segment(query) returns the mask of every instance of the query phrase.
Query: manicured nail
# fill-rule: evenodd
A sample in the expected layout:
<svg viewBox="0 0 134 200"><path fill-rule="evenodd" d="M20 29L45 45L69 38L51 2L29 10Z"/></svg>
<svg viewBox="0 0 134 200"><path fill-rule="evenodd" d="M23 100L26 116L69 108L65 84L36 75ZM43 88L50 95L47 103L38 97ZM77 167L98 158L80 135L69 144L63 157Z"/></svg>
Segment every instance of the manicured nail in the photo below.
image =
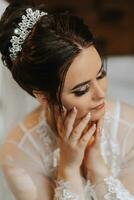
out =
<svg viewBox="0 0 134 200"><path fill-rule="evenodd" d="M66 110L65 106L61 107L63 108L63 112L66 112Z"/></svg>
<svg viewBox="0 0 134 200"><path fill-rule="evenodd" d="M94 123L91 129L92 129L94 132L96 128L96 124Z"/></svg>
<svg viewBox="0 0 134 200"><path fill-rule="evenodd" d="M87 119L89 120L91 117L91 113L89 112L86 116Z"/></svg>
<svg viewBox="0 0 134 200"><path fill-rule="evenodd" d="M77 113L77 110L75 106L73 108L73 112L76 113Z"/></svg>

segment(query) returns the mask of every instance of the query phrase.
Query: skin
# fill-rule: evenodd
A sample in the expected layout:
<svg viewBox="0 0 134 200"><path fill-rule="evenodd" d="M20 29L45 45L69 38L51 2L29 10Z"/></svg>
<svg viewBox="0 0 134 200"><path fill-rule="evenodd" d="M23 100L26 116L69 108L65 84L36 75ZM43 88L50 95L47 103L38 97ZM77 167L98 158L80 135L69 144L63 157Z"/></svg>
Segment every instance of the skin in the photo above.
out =
<svg viewBox="0 0 134 200"><path fill-rule="evenodd" d="M65 109L64 117L65 115L64 125L60 120L59 114L56 113L57 126L59 131L59 135L60 135L62 139L60 143L61 154L60 159L60 165L61 167L59 171L61 177L68 177L68 172L66 173L65 171L78 171L81 165L85 174L87 173L86 170L89 163L90 163L90 170L94 175L93 171L95 167L91 171L91 163L97 163L89 159L89 151L94 150L97 145L97 136L99 132L99 128L101 124L105 111L105 106L101 109L97 110L93 110L93 108L105 102L105 98L107 86L107 82L105 77L98 79L102 73L100 70L102 65L101 59L95 47L91 46L85 49L82 49L81 53L75 58L68 70L66 76L62 94L61 99ZM76 96L72 90L76 85L90 80L89 89L81 96ZM53 129L53 113L50 108L48 113L46 111L46 117L49 124ZM47 97L42 96L35 94L38 99L40 103L49 108L47 100ZM88 113L91 113L91 118L87 120L86 117ZM84 88L85 91L86 85L81 88L77 88L77 91ZM94 123L96 125L97 129L92 129ZM91 153L93 154L93 159L97 157L95 153ZM105 168L103 161L101 160L101 165ZM93 143L95 145L90 148ZM75 107L75 113L74 111L73 107ZM98 151L93 152L99 152Z"/></svg>
<svg viewBox="0 0 134 200"><path fill-rule="evenodd" d="M102 79L98 79L102 73L102 70L100 71L102 64L101 59L96 49L92 46L82 50L82 52L75 58L68 71L66 77L63 89L62 98L62 102L69 116L67 119L65 117L65 127L74 127L74 129L70 128L70 134L69 132L68 142L72 143L70 139L73 135L77 134L78 135L82 135L78 138L82 138L82 136L86 135L88 131L90 131L93 123L97 124L97 128L93 134L91 130L91 132L91 136L86 138L88 141L84 148L85 148L83 155L84 157L83 164L81 165L84 176L86 176L87 172L87 163L90 163L90 171L94 174L91 168L91 162L93 163L89 158L89 152L91 153L91 147L94 143L94 150L97 145L99 129L100 126L101 128L103 116L105 112L105 106L101 109L97 110L93 110L93 108L105 102L105 98L107 86L107 81L105 75ZM71 89L77 85L77 84L90 80L90 88L83 95L78 97L74 93ZM63 147L62 145L63 158L62 162L65 163L64 156L65 154L67 159L68 152L66 149L66 144L62 140ZM74 124L71 124L71 118L73 114L72 107L75 107L77 112L74 119L73 117L72 121L74 120ZM91 113L91 117L89 121L84 124L84 120L88 113ZM85 126L81 132L83 133L78 133L83 123ZM77 88L77 91L81 89L87 88L85 84L83 87ZM67 166L71 163L71 159L69 160L65 166ZM79 146L80 139L78 139L76 146ZM67 133L63 131L63 133L66 137ZM93 157L97 157L95 152ZM69 149L68 145L67 147L68 151ZM102 170L102 166L100 164L101 168ZM69 122L71 125L69 126ZM69 156L70 159L70 153ZM76 155L78 154L73 154ZM102 163L104 162L99 162Z"/></svg>
<svg viewBox="0 0 134 200"><path fill-rule="evenodd" d="M95 111L91 110L98 105L102 104L105 100L106 91L107 85L106 77L102 79L97 80L96 78L101 74L101 71L98 75L98 73L101 67L102 63L101 59L95 47L91 46L91 47L81 50L83 51L75 58L68 71L66 75L65 83L63 89L62 98L62 102L66 109L69 110L73 107L75 106L76 107L78 111L77 116L77 121L78 121L82 118L89 112L91 112L91 116L92 116L91 120L93 121L97 121L98 120L103 116L105 111L105 107L100 110ZM79 97L77 97L69 90L72 89L75 85L88 80L90 80L90 88L88 92L87 92L83 95ZM77 90L83 89L87 86L81 86L84 88L78 88Z"/></svg>
<svg viewBox="0 0 134 200"><path fill-rule="evenodd" d="M100 121L103 117L105 110L105 108L96 111L92 111L92 107L93 107L101 103L105 99L106 87L106 78L98 80L96 78L101 65L101 60L95 48L91 47L87 49L83 49L82 53L76 58L70 67L67 74L63 91L62 98L62 102L66 109L69 114L68 119L74 120L76 115L77 121L84 117L88 112L92 112L91 121ZM100 183L100 180L111 175L111 173L108 168L105 164L100 153L99 142L99 130L95 141L95 142L92 148L88 148L86 143L83 145L76 141L67 140L67 143L62 143L60 144L63 154L61 162L60 176L71 182L71 186L77 191L81 191L81 186L78 185L81 179L81 176L79 180L79 173L76 167L72 171L72 164L71 167L72 173L68 173L67 171L61 171L66 168L62 166L69 166L70 161L75 161L78 167L81 166L81 160L83 163L83 172L85 169L85 177L93 183ZM90 89L87 93L80 97L75 97L74 94L70 93L70 89L78 83L88 80L89 78L92 83ZM35 95L42 105L46 106L48 107L47 97L45 97L42 95L35 93ZM128 113L131 113L130 119L133 114L133 110L130 106L130 109L126 110L128 112L124 112L124 117L126 117ZM91 131L87 136L85 133L86 138L84 139L89 139L95 131ZM74 105L77 109L77 113L70 111ZM80 135L82 128L79 127L76 133ZM100 191L96 191L100 195L102 191L101 183L100 185ZM88 121L84 121L81 125L86 126ZM72 132L70 130L69 134L72 136ZM129 185L129 179L127 184L125 185ZM84 151L86 146L86 152ZM124 177L126 181L127 177ZM68 132L63 132L66 134ZM19 136L20 138L20 131ZM51 123L51 117L50 120Z"/></svg>
<svg viewBox="0 0 134 200"><path fill-rule="evenodd" d="M105 75L105 77L101 79L97 79L101 74L103 72L100 71L102 64L101 58L100 57L95 47L94 46L90 46L90 47L83 49L82 50L80 54L74 59L67 72L65 80L61 98L62 103L66 110L70 112L74 106L77 110L77 115L74 124L74 126L78 124L89 112L91 113L91 117L90 123L92 124L91 122L95 122L101 119L103 116L105 112L105 105L102 109L98 110L93 110L93 108L105 102L106 91L107 87L107 80ZM44 107L46 111L46 117L48 122L53 130L55 130L53 115L53 111L52 113L50 108L48 111L46 108L48 108L49 104L46 97L40 93L36 93L34 90L34 94L38 100ZM86 87L90 87L88 91L84 94L81 96L77 97L71 90L73 88L78 84L90 80L90 83L74 90L74 91L85 90ZM57 110L57 108L54 109Z"/></svg>

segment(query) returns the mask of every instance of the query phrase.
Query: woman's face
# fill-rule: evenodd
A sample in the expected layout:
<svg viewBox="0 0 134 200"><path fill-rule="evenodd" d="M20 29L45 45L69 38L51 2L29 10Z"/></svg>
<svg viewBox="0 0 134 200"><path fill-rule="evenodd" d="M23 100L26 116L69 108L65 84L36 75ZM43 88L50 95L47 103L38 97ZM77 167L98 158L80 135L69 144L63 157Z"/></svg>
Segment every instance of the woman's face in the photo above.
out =
<svg viewBox="0 0 134 200"><path fill-rule="evenodd" d="M105 104L99 108L94 108L101 104L105 103L106 88L107 84L105 75L104 70L102 65L102 61L97 51L94 46L90 46L89 48L83 49L81 53L76 57L70 66L68 72L67 72L64 85L61 99L63 104L68 111L72 109L72 107L76 107L78 111L76 120L78 121L82 118L89 112L91 112L91 120L94 121L98 120L104 115L105 109Z"/></svg>

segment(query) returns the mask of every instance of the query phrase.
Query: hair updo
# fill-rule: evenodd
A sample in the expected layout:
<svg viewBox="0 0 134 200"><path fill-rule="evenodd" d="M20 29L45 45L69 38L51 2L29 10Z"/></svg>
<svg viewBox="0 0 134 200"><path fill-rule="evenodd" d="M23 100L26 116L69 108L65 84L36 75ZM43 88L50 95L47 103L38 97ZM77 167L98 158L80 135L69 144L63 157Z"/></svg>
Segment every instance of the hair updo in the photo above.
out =
<svg viewBox="0 0 134 200"><path fill-rule="evenodd" d="M48 15L42 16L34 26L23 43L21 52L18 52L17 57L13 63L10 57L9 47L11 47L10 39L14 33L14 29L18 27L18 23L20 23L22 15L27 13L24 13L28 7L31 7L34 12L37 8L41 11L47 12L44 6L35 6L23 5L10 4L7 8L2 16L0 23L0 51L2 55L2 59L5 66L7 66L16 82L27 92L34 97L33 90L41 91L48 96L51 103L56 104L61 104L60 99L65 77L67 71L74 59L82 50L82 48L86 48L94 44L94 38L87 25L85 25L82 19L78 17L68 13L54 13L48 12Z"/></svg>

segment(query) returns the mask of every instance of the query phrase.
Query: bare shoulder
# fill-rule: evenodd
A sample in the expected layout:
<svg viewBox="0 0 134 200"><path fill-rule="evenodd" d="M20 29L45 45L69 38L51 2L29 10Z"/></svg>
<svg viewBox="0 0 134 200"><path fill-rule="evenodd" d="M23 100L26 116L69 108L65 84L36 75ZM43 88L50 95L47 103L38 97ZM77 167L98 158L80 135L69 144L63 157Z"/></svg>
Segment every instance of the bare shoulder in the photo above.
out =
<svg viewBox="0 0 134 200"><path fill-rule="evenodd" d="M35 124L37 124L39 120L39 116L41 112L42 108L43 107L39 106L38 107L33 110L33 111L26 115L22 121L24 125L27 129L31 129L33 127L37 125ZM7 135L7 138L6 136L5 141L7 141L11 140L17 142L19 142L24 134L19 125L18 125L10 131L9 132Z"/></svg>
<svg viewBox="0 0 134 200"><path fill-rule="evenodd" d="M120 102L121 106L121 118L125 120L130 123L134 124L134 106L128 104L124 102Z"/></svg>

